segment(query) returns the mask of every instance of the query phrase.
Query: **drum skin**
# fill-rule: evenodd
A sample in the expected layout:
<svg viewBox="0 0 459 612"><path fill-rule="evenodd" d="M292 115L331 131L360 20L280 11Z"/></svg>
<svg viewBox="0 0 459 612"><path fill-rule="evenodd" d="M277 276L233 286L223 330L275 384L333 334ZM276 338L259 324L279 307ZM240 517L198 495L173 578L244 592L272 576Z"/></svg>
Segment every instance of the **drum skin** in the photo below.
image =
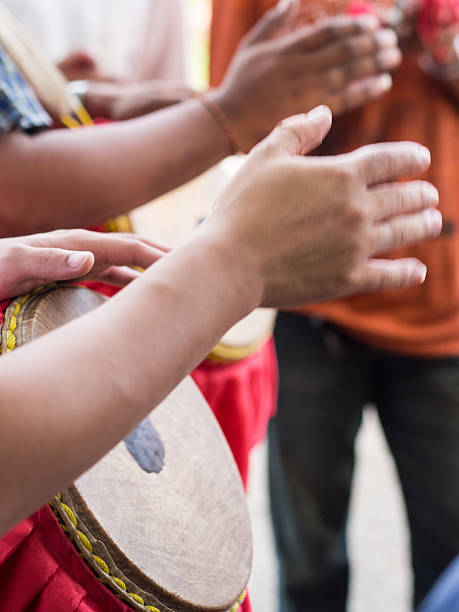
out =
<svg viewBox="0 0 459 612"><path fill-rule="evenodd" d="M240 477L230 451L213 415L195 384L188 377L151 413L145 426L156 431L165 451L162 469L157 473L145 471L123 441L52 503L60 521L65 526L85 561L115 593L135 609L183 612L193 610L222 611L232 608L245 590L250 572L252 555L251 528ZM70 286L58 286L13 301L5 312L4 330L9 330L15 316L15 345L20 346L91 310L104 302L106 298L85 288ZM2 349L7 350L6 333L2 333Z"/></svg>

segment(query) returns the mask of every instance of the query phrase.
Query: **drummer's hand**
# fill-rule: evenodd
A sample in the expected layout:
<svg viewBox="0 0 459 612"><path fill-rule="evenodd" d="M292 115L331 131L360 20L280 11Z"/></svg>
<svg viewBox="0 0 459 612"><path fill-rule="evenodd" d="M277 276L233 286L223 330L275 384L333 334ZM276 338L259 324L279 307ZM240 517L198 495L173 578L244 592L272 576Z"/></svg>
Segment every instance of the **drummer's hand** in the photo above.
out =
<svg viewBox="0 0 459 612"><path fill-rule="evenodd" d="M266 136L276 123L287 116L308 111L319 104L327 104L335 114L357 107L387 91L391 85L391 79L388 73L396 67L401 59L396 37L392 30L379 28L376 18L370 16L329 18L311 26L305 26L294 32L273 38L273 34L281 30L288 20L291 9L288 2L278 4L264 16L242 42L229 68L225 79L220 88L210 93L226 114L238 134L242 151L247 151L262 138Z"/></svg>
<svg viewBox="0 0 459 612"><path fill-rule="evenodd" d="M135 266L146 268L156 261L167 251L166 247L155 245L147 240L128 234L105 234L83 230L60 230L51 232L22 237L4 239L0 240L0 300L18 295L50 282L70 279L99 280L121 286L125 285L139 276L140 272L126 266Z"/></svg>
<svg viewBox="0 0 459 612"><path fill-rule="evenodd" d="M92 81L88 83L88 90L84 96L84 104L92 117L102 117L114 120L124 120L140 116L187 100L197 95L196 91L190 88L183 82L167 80L153 80L136 83L101 82Z"/></svg>
<svg viewBox="0 0 459 612"><path fill-rule="evenodd" d="M431 162L427 148L414 143L389 143L367 146L349 154L333 157L301 157L320 144L331 126L331 112L325 107L319 107L307 115L301 115L287 119L274 130L270 136L253 150L244 166L221 196L208 220L208 230L214 231L224 246L224 253L230 250L231 264L258 294L255 304L283 307L294 306L353 293L415 286L424 282L426 267L416 259L372 259L376 255L422 240L437 237L441 231L441 214L435 208L438 204L438 191L429 183L422 181L394 183L397 179L418 174L426 170Z"/></svg>

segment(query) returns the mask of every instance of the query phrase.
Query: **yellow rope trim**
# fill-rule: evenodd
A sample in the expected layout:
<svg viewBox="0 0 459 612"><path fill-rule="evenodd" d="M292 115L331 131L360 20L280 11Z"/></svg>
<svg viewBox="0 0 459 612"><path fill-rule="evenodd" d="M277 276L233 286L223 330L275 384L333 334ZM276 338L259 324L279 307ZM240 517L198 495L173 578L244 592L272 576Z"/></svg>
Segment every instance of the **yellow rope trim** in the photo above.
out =
<svg viewBox="0 0 459 612"><path fill-rule="evenodd" d="M134 593L128 593L128 594L132 599L138 603L143 606L145 606L145 603L143 599L138 595Z"/></svg>
<svg viewBox="0 0 459 612"><path fill-rule="evenodd" d="M97 563L104 573L110 575L110 571L108 566L104 560L98 556L93 554L93 558L96 563Z"/></svg>
<svg viewBox="0 0 459 612"><path fill-rule="evenodd" d="M77 527L77 521L76 517L74 513L69 506L61 502L61 506L64 511L74 526Z"/></svg>
<svg viewBox="0 0 459 612"><path fill-rule="evenodd" d="M91 543L87 537L82 531L78 530L77 529L77 534L82 543L89 552L91 553L93 552L93 548Z"/></svg>
<svg viewBox="0 0 459 612"><path fill-rule="evenodd" d="M95 562L108 577L135 602L143 606L150 612L161 612L157 607L145 604L144 599L135 593L127 592L127 587L125 583L117 577L112 575L106 562L100 557L94 554L92 544L84 533L77 528L78 524L78 518L69 506L61 501L61 494L55 497L58 499L60 506L74 526L79 540L90 554ZM62 529L69 535L67 527L60 522L59 523ZM100 581L107 586L109 585L99 578ZM118 596L116 592L114 594Z"/></svg>
<svg viewBox="0 0 459 612"><path fill-rule="evenodd" d="M13 315L11 317L8 328L6 331L6 339L7 353L13 351L16 347L17 343L17 339L15 333L17 326L17 318L19 315L23 306L33 297L38 293L44 289L44 287L40 286L29 293L22 296L16 304L13 311ZM49 289L55 286L55 283L49 285ZM1 353L1 342L0 344L0 355Z"/></svg>
<svg viewBox="0 0 459 612"><path fill-rule="evenodd" d="M120 579L114 576L112 576L112 577L115 582L122 590L126 592L127 590L126 584Z"/></svg>

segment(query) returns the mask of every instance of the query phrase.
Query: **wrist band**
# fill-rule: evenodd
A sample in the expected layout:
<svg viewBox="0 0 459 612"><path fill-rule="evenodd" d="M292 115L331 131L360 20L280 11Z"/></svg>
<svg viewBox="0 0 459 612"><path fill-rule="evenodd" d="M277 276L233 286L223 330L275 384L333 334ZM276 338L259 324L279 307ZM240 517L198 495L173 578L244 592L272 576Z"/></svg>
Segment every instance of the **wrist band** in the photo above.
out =
<svg viewBox="0 0 459 612"><path fill-rule="evenodd" d="M231 122L218 104L203 92L198 98L217 122L226 134L229 143L231 147L231 154L236 154L241 152L241 148L238 135Z"/></svg>

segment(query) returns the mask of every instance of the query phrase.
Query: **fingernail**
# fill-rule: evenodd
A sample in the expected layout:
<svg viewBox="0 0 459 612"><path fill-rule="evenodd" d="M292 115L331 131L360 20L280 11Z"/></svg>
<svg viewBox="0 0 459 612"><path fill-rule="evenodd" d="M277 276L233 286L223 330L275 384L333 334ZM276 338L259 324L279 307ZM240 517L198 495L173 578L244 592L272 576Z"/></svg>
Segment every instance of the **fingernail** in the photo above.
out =
<svg viewBox="0 0 459 612"><path fill-rule="evenodd" d="M421 284L425 282L426 277L427 273L427 267L423 264L417 264L413 270L412 275L414 280L417 284Z"/></svg>
<svg viewBox="0 0 459 612"><path fill-rule="evenodd" d="M380 47L391 47L397 45L397 39L396 35L393 30L385 28L387 29L381 29L376 32L375 37L377 42Z"/></svg>
<svg viewBox="0 0 459 612"><path fill-rule="evenodd" d="M321 105L317 107L308 112L308 119L314 123L320 123L326 118L331 117L331 111L326 105Z"/></svg>
<svg viewBox="0 0 459 612"><path fill-rule="evenodd" d="M357 16L356 20L360 26L364 29L369 30L374 30L378 28L379 26L379 21L375 16L369 15L362 15L358 17Z"/></svg>
<svg viewBox="0 0 459 612"><path fill-rule="evenodd" d="M381 92L384 92L390 90L392 86L392 79L390 75L388 74L384 74L379 77L378 82L378 86Z"/></svg>
<svg viewBox="0 0 459 612"><path fill-rule="evenodd" d="M425 164L430 164L431 160L431 157L430 150L426 147L420 144L416 143L410 143L416 147L417 154L419 158L419 162L424 165Z"/></svg>
<svg viewBox="0 0 459 612"><path fill-rule="evenodd" d="M432 204L433 205L438 206L439 202L439 193L437 188L433 185L427 182L426 187L427 193L427 197Z"/></svg>
<svg viewBox="0 0 459 612"><path fill-rule="evenodd" d="M69 255L67 259L67 263L68 267L75 269L81 268L88 259L89 253L87 252L74 252Z"/></svg>
<svg viewBox="0 0 459 612"><path fill-rule="evenodd" d="M431 236L436 236L441 233L442 225L442 216L439 210L433 208L429 208L424 211L424 215L428 231Z"/></svg>
<svg viewBox="0 0 459 612"><path fill-rule="evenodd" d="M401 61L402 57L400 50L396 47L386 47L381 49L377 55L377 60L379 65L385 70L391 70L395 68Z"/></svg>

